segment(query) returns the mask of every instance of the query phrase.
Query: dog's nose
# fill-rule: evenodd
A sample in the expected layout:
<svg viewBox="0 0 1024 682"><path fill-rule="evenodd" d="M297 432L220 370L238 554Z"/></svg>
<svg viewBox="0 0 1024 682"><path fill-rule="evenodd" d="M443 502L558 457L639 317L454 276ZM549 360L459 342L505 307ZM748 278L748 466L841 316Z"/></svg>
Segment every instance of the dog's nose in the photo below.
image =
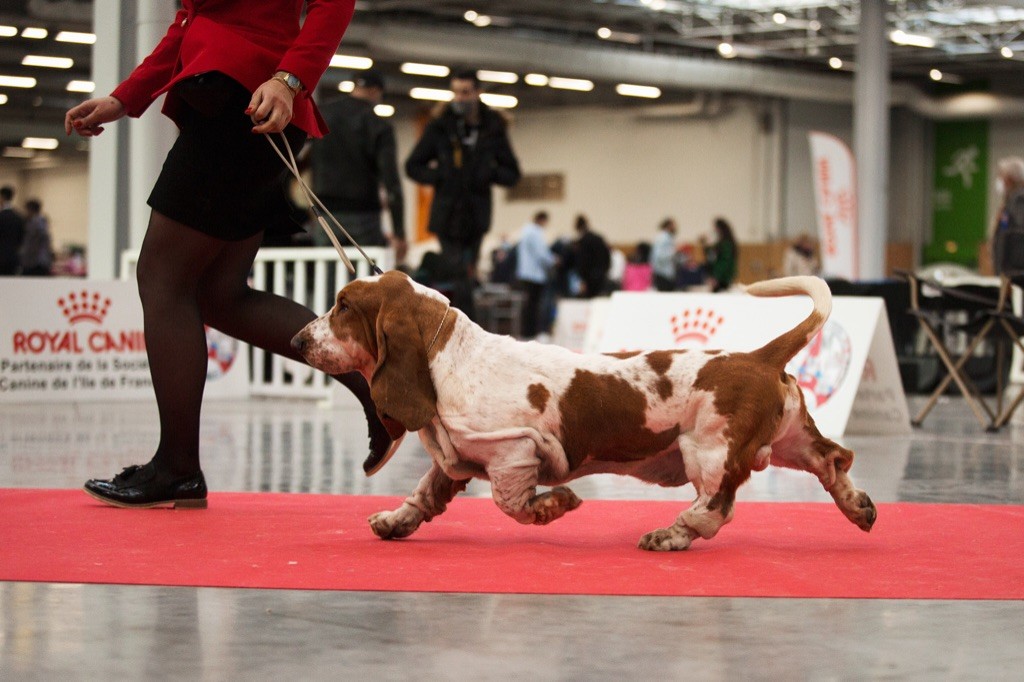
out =
<svg viewBox="0 0 1024 682"><path fill-rule="evenodd" d="M291 341L291 346L298 354L303 354L307 345L306 337L301 333L295 335Z"/></svg>

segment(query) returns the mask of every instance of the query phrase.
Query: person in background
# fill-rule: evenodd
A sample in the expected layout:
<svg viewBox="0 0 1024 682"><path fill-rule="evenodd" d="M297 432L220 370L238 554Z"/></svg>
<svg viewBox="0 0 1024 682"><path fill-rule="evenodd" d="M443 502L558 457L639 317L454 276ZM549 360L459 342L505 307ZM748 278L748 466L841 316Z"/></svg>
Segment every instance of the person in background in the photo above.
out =
<svg viewBox="0 0 1024 682"><path fill-rule="evenodd" d="M993 240L993 264L996 274L1011 272L1018 275L1024 268L1024 159L1013 156L1001 159L997 165L997 191L1000 196L1001 202L997 216Z"/></svg>
<svg viewBox="0 0 1024 682"><path fill-rule="evenodd" d="M582 214L577 216L575 223L575 230L578 236L574 245L575 257L575 269L580 279L580 298L591 298L603 295L606 287L607 275L611 261L610 249L603 237L591 230L588 219Z"/></svg>
<svg viewBox="0 0 1024 682"><path fill-rule="evenodd" d="M48 276L52 274L54 255L48 219L41 212L41 203L34 199L26 202L25 234L20 250L21 274L27 276Z"/></svg>
<svg viewBox="0 0 1024 682"><path fill-rule="evenodd" d="M111 479L87 480L84 491L103 502L120 507L174 506L199 509L207 507L207 487L200 465L200 418L209 357L204 324L261 348L299 362L305 361L290 341L317 314L288 298L252 289L247 280L265 231L286 214L281 179L286 171L264 134L278 145L299 149L308 135L321 136L327 132L311 95L327 67L353 15L355 0L264 0L256 4L246 0L184 1L158 46L110 95L88 99L65 113L65 131L89 138L103 133L104 125L127 116L138 117L165 92L163 111L179 126L179 136L169 152L148 202L152 211L137 265L147 355L160 421L160 439L152 459L146 464L129 466ZM370 429L370 453L364 469L386 459L402 439L403 430L377 413L367 381L357 372L333 376L359 399Z"/></svg>
<svg viewBox="0 0 1024 682"><path fill-rule="evenodd" d="M783 266L783 276L793 276L816 275L820 268L813 239L808 234L801 234L785 252Z"/></svg>
<svg viewBox="0 0 1024 682"><path fill-rule="evenodd" d="M516 279L519 286L527 295L523 313L523 338L530 339L548 331L541 322L543 297L549 280L549 269L556 263L557 258L546 243L544 232L549 222L549 214L544 211L539 211L534 216L532 221L523 226L516 249Z"/></svg>
<svg viewBox="0 0 1024 682"><path fill-rule="evenodd" d="M482 241L492 224L492 185L514 186L521 177L520 167L509 140L505 118L480 101L481 85L475 70L460 70L455 72L450 81L453 98L427 126L405 162L406 173L413 181L435 188L427 227L439 240L442 256L466 272L467 278L474 279Z"/></svg>
<svg viewBox="0 0 1024 682"><path fill-rule="evenodd" d="M24 237L25 225L25 218L13 207L14 189L9 186L2 186L0 190L0 276L8 276L17 274L20 267L19 250Z"/></svg>
<svg viewBox="0 0 1024 682"><path fill-rule="evenodd" d="M382 75L373 69L356 76L351 94L340 94L327 102L320 108L331 133L326 136L312 141L310 156L314 189L329 210L360 246L383 246L390 244L395 249L396 263L403 263L407 248L404 226L404 196L398 171L395 133L390 121L375 114L375 106L383 102L385 83ZM381 192L383 188L392 226L392 234L386 238L381 224ZM317 245L329 246L330 242L323 230L317 230L314 240ZM348 247L349 241L334 229L340 244Z"/></svg>
<svg viewBox="0 0 1024 682"><path fill-rule="evenodd" d="M708 243L706 237L702 236L700 242L705 254L706 269L711 282L713 292L719 292L728 289L736 278L738 251L734 235L730 225L723 217L715 218L713 225L716 237L714 243Z"/></svg>
<svg viewBox="0 0 1024 682"><path fill-rule="evenodd" d="M659 232L653 243L650 256L650 261L653 274L653 283L657 291L668 292L676 289L676 251L675 236L677 232L677 226L673 218L666 218L659 224Z"/></svg>

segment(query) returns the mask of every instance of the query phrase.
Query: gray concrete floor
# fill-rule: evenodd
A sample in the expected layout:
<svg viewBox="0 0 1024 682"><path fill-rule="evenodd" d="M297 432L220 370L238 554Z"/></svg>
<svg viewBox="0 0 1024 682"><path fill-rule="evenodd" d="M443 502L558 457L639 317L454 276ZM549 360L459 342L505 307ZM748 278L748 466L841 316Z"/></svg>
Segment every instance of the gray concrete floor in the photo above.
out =
<svg viewBox="0 0 1024 682"><path fill-rule="evenodd" d="M544 680L661 679L699 680L1024 679L1024 602L609 597L293 591L26 583L0 583L0 680L111 679L115 680L364 679L510 679L519 675ZM219 491L263 491L401 495L407 493L426 469L427 455L412 437L386 468L369 480L361 472L366 430L354 402L327 408L300 401L209 402L203 420L203 465L210 487ZM961 399L944 399L922 428L905 438L847 437L840 441L858 453L851 475L878 502L903 501L1024 505L1024 421L1017 419L997 435L981 431ZM0 487L76 488L88 477L113 475L124 465L148 460L157 435L155 406L147 404L49 404L33 406L0 406ZM829 501L817 482L806 474L772 468L758 474L741 489L738 515L744 500ZM615 477L593 477L572 484L583 499L690 499L693 489L666 490ZM487 485L474 482L465 495L489 495Z"/></svg>

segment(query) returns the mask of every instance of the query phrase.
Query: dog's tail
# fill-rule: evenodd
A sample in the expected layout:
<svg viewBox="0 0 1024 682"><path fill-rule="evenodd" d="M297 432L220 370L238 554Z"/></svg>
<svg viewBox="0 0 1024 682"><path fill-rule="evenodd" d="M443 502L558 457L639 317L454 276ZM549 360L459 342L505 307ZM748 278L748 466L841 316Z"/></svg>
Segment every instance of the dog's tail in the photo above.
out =
<svg viewBox="0 0 1024 682"><path fill-rule="evenodd" d="M809 316L797 326L752 353L760 360L773 367L783 368L821 329L829 316L832 306L831 293L826 283L820 278L809 276L797 276L770 280L756 283L746 288L747 293L761 297L777 297L803 294L811 297L813 304L813 308Z"/></svg>

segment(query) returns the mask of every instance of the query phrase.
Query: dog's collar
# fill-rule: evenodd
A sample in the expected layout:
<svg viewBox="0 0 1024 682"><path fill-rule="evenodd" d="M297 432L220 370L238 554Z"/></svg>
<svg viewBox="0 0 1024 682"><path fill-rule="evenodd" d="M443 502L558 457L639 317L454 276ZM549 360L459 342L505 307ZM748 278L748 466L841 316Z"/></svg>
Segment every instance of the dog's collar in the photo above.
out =
<svg viewBox="0 0 1024 682"><path fill-rule="evenodd" d="M427 353L429 353L437 339L442 328L446 320L448 313L450 309L450 303L446 308L445 312L432 340L427 349Z"/></svg>

